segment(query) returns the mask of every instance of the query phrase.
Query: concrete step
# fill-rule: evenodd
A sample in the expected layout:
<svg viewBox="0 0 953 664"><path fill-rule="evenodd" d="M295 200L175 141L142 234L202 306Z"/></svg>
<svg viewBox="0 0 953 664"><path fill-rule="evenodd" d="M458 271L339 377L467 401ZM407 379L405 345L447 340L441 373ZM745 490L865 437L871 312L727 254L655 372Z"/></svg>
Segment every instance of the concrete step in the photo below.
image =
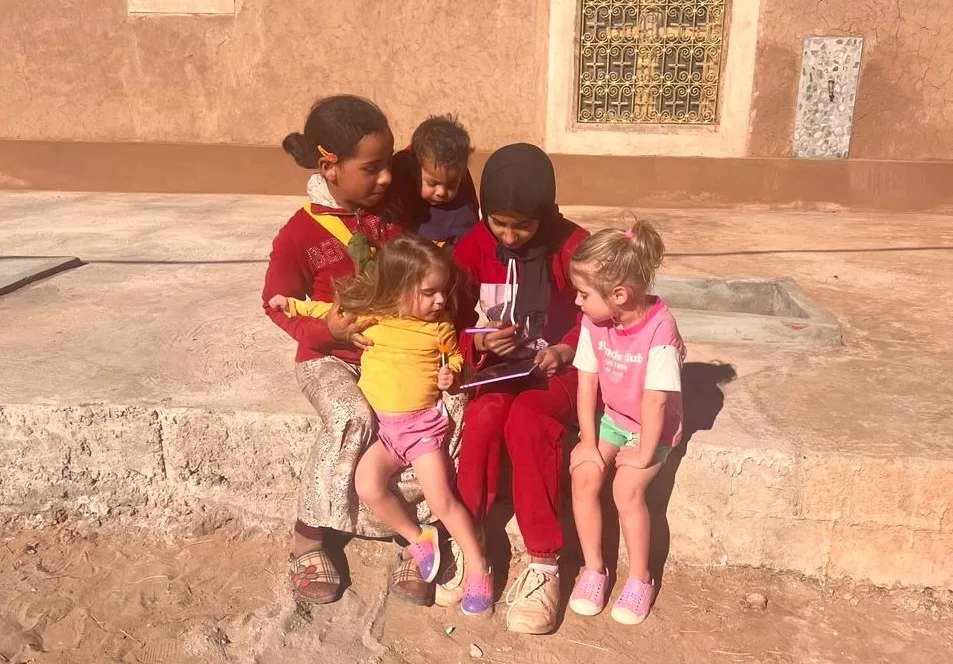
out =
<svg viewBox="0 0 953 664"><path fill-rule="evenodd" d="M56 406L7 404L0 406L0 464L5 469L0 488L0 509L6 521L54 522L68 515L79 515L117 525L147 528L158 533L211 528L233 518L248 526L288 528L294 516L298 475L318 423L313 417L237 411L109 405ZM890 459L846 454L799 454L771 448L734 447L709 443L697 434L687 445L684 456L659 478L667 517L671 560L698 565L748 565L795 571L816 577L845 577L885 585L953 586L953 525L947 513L953 489L953 463L920 458ZM516 551L523 550L518 531L512 522L508 528Z"/></svg>

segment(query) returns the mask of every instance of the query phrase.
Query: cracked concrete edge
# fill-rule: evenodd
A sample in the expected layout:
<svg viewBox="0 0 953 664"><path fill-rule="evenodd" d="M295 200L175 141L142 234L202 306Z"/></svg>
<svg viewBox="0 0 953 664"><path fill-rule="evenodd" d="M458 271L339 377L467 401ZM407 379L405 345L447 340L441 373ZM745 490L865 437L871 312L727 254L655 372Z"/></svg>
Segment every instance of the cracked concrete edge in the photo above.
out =
<svg viewBox="0 0 953 664"><path fill-rule="evenodd" d="M4 295L36 282L64 271L83 266L84 264L79 258L70 256L54 256L34 259L14 256L1 257L0 260L10 261L29 262L32 266L15 274L4 280L0 280L0 295Z"/></svg>
<svg viewBox="0 0 953 664"><path fill-rule="evenodd" d="M286 529L293 519L299 475L318 418L304 415L97 404L69 406L10 404L0 408L0 521L12 525L43 525L74 515L99 521L106 527L148 527L159 536L209 531L229 521L249 528ZM672 559L690 564L738 564L790 570L816 577L837 576L889 585L953 587L953 462L916 458L882 458L832 454L803 455L770 448L746 449L692 441L680 463L668 509ZM516 552L524 550L514 522L508 527Z"/></svg>

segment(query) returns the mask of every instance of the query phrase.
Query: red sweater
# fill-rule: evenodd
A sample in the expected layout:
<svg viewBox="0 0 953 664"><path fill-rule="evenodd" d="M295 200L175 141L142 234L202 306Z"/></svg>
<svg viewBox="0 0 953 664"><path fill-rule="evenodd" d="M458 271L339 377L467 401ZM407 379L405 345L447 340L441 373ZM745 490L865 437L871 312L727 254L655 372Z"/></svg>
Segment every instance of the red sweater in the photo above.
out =
<svg viewBox="0 0 953 664"><path fill-rule="evenodd" d="M296 363L331 355L356 364L360 354L352 346L335 341L330 334L326 320L307 317L288 318L284 313L269 309L268 302L275 294L302 299L334 301L333 281L353 275L354 267L345 246L320 225L304 209L299 209L279 231L273 242L262 295L263 307L269 317L298 342ZM382 243L402 231L403 218L399 206L393 204L374 211L361 210L353 213L312 204L314 213L330 213L339 217L352 232L365 231L373 243Z"/></svg>
<svg viewBox="0 0 953 664"><path fill-rule="evenodd" d="M575 304L576 292L570 280L569 265L572 254L582 241L588 237L589 232L558 214L553 222L550 281L551 292L548 316L543 336L551 344L565 343L575 349L579 338L582 312ZM498 292L506 282L506 266L498 260L495 253L497 242L485 223L476 224L455 246L453 254L455 262L470 277L470 284L461 292L459 312L471 312L479 300L483 310L494 304L488 301L494 291ZM457 323L459 327L475 325L476 315L461 314Z"/></svg>

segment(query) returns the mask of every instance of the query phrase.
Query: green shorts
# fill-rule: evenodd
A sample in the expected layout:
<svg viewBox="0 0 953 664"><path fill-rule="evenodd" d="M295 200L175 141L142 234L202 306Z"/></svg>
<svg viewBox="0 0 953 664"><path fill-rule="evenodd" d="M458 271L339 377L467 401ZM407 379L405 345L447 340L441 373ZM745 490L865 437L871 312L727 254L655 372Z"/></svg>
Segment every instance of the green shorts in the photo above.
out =
<svg viewBox="0 0 953 664"><path fill-rule="evenodd" d="M607 414L604 413L600 421L598 435L600 441L604 441L618 447L634 447L638 446L640 438L640 434L631 432L615 424ZM653 459L657 463L664 463L673 448L671 446L657 446Z"/></svg>

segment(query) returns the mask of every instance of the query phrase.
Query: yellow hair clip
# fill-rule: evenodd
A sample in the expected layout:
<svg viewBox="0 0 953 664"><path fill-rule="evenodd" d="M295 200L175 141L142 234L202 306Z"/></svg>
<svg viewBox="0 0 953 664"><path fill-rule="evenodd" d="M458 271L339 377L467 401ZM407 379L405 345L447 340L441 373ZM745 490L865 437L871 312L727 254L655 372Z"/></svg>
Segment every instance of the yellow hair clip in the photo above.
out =
<svg viewBox="0 0 953 664"><path fill-rule="evenodd" d="M331 152L327 151L324 147L319 144L317 147L319 154L325 159L333 164L338 162L338 158L337 155Z"/></svg>

